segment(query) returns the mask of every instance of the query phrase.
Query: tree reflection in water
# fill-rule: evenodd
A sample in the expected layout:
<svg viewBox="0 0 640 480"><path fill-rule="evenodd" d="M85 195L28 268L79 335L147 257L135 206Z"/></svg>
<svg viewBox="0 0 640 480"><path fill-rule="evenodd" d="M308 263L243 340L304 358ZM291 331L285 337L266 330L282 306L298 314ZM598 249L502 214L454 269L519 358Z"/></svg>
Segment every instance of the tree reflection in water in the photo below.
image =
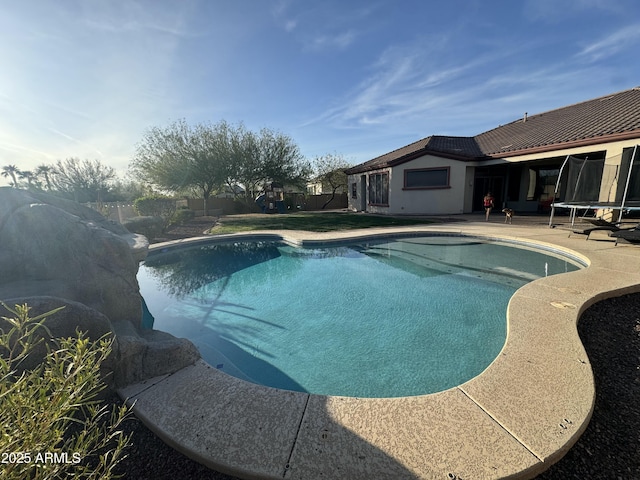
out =
<svg viewBox="0 0 640 480"><path fill-rule="evenodd" d="M147 258L144 265L151 276L155 278L167 293L177 298L181 298L215 281L228 277L241 270L281 256L277 243L269 242L235 242L233 243L214 244L188 248L176 248Z"/></svg>

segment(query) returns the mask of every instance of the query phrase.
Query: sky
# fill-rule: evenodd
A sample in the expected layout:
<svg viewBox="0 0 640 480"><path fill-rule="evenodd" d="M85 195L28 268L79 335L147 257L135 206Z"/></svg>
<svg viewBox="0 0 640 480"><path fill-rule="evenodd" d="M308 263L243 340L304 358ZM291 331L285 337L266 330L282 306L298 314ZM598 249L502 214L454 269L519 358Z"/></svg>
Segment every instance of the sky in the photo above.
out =
<svg viewBox="0 0 640 480"><path fill-rule="evenodd" d="M640 3L635 0L179 0L0 0L0 167L11 164L25 171L71 157L95 160L114 168L124 179L137 146L147 130L183 119L192 124L225 121L257 131L265 127L290 136L308 160L326 154L342 155L351 164L361 163L430 135L473 136L522 117L640 86ZM9 179L0 177L0 185L8 184Z"/></svg>

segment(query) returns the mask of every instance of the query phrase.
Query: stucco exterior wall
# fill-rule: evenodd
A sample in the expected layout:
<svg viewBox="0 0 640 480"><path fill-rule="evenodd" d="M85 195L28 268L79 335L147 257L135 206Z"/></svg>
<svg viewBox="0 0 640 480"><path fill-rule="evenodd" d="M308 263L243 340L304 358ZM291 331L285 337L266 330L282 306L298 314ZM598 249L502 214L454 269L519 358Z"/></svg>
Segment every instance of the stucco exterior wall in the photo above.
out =
<svg viewBox="0 0 640 480"><path fill-rule="evenodd" d="M466 163L464 162L427 155L394 167L394 175L390 183L390 203L389 212L395 214L419 214L430 215L459 214L464 212L464 205L466 178ZM427 168L445 168L449 168L449 188L440 188L409 190L404 189L404 180L405 170Z"/></svg>
<svg viewBox="0 0 640 480"><path fill-rule="evenodd" d="M460 214L469 210L464 207L468 203L470 208L470 201L473 185L473 169L467 169L469 163L428 155L389 168L370 171L365 174L368 182L369 176L378 173L385 172L389 173L389 199L388 206L370 205L367 197L366 210L371 213L403 215L433 215ZM418 189L404 189L405 169L449 168L449 188ZM362 190L361 179L362 174L349 175L349 184L351 190L353 182L357 184L358 198ZM349 208L353 210L360 210L361 198L354 199L350 190L349 197ZM471 173L471 177L467 178L467 173Z"/></svg>

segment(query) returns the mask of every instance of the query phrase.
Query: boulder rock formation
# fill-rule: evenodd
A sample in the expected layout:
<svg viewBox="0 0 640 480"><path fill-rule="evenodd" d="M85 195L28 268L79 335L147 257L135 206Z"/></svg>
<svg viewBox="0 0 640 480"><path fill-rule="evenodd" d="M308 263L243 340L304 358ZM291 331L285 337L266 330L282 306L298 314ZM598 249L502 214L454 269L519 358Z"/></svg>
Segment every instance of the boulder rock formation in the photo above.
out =
<svg viewBox="0 0 640 480"><path fill-rule="evenodd" d="M129 245L130 233L120 225L105 219L101 214L79 204L51 196L10 188L0 188L0 195L0 281L0 298L35 296L55 296L82 303L104 314L110 319L125 319L139 327L142 314L141 300L136 277L138 264Z"/></svg>
<svg viewBox="0 0 640 480"><path fill-rule="evenodd" d="M107 367L115 373L115 381L120 385L133 381L175 371L195 361L199 356L196 348L189 342L162 333L142 330L142 301L137 280L138 263L146 254L148 243L145 237L131 233L119 224L107 219L97 212L80 204L42 193L0 186L0 299L10 307L25 303L34 308L34 314L43 313L64 304L65 308L47 321L53 336L73 336L77 326L94 340L107 333L118 334L113 325L118 324L117 330L125 332L114 347L113 364Z"/></svg>

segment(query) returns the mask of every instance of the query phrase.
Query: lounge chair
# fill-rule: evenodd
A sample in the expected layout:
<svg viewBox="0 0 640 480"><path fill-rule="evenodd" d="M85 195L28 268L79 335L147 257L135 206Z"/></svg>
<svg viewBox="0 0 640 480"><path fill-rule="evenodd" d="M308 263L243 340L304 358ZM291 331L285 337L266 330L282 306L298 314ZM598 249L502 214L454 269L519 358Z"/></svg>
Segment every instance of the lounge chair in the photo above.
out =
<svg viewBox="0 0 640 480"><path fill-rule="evenodd" d="M619 239L623 239L631 243L640 243L640 225L632 228L622 229L610 232L609 236L616 238L615 243L617 245Z"/></svg>
<svg viewBox="0 0 640 480"><path fill-rule="evenodd" d="M618 222L611 222L604 220L600 218L590 218L584 217L581 219L589 224L589 225L581 227L575 224L572 229L572 233L577 234L586 235L586 239L588 240L590 235L593 231L606 231L615 232L621 230L620 223Z"/></svg>

